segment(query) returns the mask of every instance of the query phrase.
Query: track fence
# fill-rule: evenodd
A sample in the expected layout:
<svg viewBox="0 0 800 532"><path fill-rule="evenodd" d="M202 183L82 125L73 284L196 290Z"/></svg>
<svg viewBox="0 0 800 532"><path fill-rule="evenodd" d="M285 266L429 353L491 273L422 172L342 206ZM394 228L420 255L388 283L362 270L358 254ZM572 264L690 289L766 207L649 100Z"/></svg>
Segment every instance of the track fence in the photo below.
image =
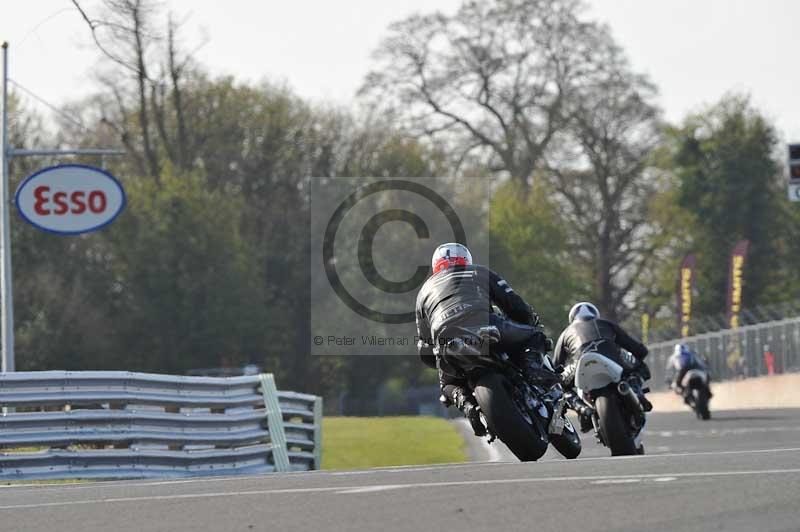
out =
<svg viewBox="0 0 800 532"><path fill-rule="evenodd" d="M666 362L678 342L685 344L696 353L707 358L713 378L718 381L788 372L800 372L800 317L785 319L744 326L737 329L722 330L669 341L654 343L648 346L650 350L649 361L653 375L652 388L663 387Z"/></svg>

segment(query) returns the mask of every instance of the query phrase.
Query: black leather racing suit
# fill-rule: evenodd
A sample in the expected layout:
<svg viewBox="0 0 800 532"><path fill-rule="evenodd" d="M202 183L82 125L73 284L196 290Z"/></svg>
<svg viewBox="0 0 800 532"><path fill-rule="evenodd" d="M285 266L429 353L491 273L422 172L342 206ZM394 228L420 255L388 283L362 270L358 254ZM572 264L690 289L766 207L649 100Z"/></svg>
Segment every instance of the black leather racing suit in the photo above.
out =
<svg viewBox="0 0 800 532"><path fill-rule="evenodd" d="M632 370L641 377L642 382L650 378L649 369L643 360L649 354L646 346L631 336L616 323L600 318L594 319L576 320L563 331L557 342L554 352L554 363L565 367L562 378L566 390L573 388L577 362L581 355L591 352L602 354L624 366L621 348L630 352L638 362ZM592 429L591 418L584 409L574 407L579 414L582 433ZM645 398L640 385L635 390L645 411L652 411L652 404Z"/></svg>
<svg viewBox="0 0 800 532"><path fill-rule="evenodd" d="M590 352L594 352L607 356L613 360L619 361L621 354L620 348L627 350L640 362L639 369L644 381L649 377L649 371L643 361L649 352L646 346L631 336L616 323L600 318L595 319L578 320L569 325L562 333L557 342L554 352L554 363L562 365L566 368L562 376L566 386L572 386L574 382L574 364L581 355Z"/></svg>
<svg viewBox="0 0 800 532"><path fill-rule="evenodd" d="M416 299L416 319L419 355L424 363L430 367L439 369L440 382L446 398L458 405L459 401L453 394L459 388L466 388L466 382L463 377L437 363L433 347L445 344L460 327L483 327L489 325L497 325L501 336L499 348L513 356L524 346L540 340L544 343L544 337L538 325L538 317L524 300L516 294L507 282L491 269L477 265L450 267L431 276L421 288ZM503 318L493 313L492 304L497 305L505 314L507 318Z"/></svg>

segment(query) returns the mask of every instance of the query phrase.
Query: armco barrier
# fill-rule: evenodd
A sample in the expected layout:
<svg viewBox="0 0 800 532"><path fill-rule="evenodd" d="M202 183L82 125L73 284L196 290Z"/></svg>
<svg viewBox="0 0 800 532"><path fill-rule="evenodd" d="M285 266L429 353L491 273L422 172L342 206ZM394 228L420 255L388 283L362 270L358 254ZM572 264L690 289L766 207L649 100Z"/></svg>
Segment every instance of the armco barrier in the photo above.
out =
<svg viewBox="0 0 800 532"><path fill-rule="evenodd" d="M0 373L0 405L4 410L0 423L0 480L74 478L138 478L241 474L318 469L320 465L321 419L321 398L311 395L276 390L272 374L228 378L190 377L124 372L92 371L88 372L45 371Z"/></svg>

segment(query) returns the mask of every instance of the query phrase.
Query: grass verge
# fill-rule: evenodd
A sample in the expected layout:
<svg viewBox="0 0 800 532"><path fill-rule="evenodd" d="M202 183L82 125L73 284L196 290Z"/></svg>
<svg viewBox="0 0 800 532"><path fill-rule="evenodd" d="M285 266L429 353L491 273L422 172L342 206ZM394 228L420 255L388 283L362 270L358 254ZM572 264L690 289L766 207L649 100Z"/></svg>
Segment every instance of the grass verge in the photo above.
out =
<svg viewBox="0 0 800 532"><path fill-rule="evenodd" d="M373 467L461 462L466 460L465 443L453 425L442 418L415 416L395 417L323 417L322 469L360 469Z"/></svg>

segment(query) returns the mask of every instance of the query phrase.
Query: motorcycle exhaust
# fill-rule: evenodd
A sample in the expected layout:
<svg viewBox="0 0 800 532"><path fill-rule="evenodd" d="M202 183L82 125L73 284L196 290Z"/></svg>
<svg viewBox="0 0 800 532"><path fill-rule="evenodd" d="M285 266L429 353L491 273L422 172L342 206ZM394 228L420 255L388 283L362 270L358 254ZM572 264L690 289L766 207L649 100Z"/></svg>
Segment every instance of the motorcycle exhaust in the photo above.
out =
<svg viewBox="0 0 800 532"><path fill-rule="evenodd" d="M621 381L616 388L626 404L636 416L644 416L644 410L636 394L631 387L626 381Z"/></svg>

